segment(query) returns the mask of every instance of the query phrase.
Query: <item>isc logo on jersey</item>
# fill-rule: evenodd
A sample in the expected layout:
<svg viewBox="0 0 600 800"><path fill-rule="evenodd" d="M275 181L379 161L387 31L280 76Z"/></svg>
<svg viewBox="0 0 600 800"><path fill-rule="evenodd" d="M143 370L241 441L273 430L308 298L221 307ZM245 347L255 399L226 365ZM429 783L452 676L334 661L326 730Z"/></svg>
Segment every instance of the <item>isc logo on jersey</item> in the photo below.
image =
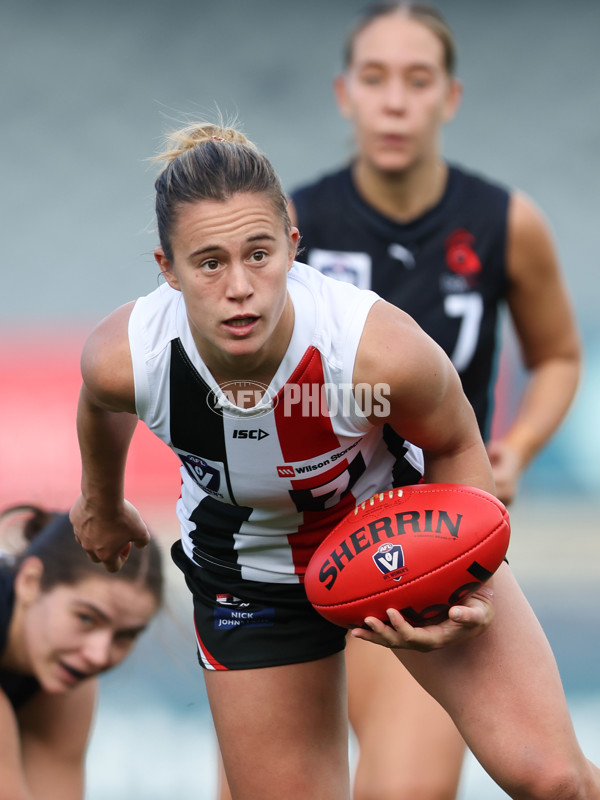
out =
<svg viewBox="0 0 600 800"><path fill-rule="evenodd" d="M402 580L400 572L407 572L404 568L404 555L402 546L398 544L383 543L372 557L377 567L383 574L387 578L391 578L396 581Z"/></svg>
<svg viewBox="0 0 600 800"><path fill-rule="evenodd" d="M233 429L233 439L240 439L261 440L269 436L269 433L261 429Z"/></svg>

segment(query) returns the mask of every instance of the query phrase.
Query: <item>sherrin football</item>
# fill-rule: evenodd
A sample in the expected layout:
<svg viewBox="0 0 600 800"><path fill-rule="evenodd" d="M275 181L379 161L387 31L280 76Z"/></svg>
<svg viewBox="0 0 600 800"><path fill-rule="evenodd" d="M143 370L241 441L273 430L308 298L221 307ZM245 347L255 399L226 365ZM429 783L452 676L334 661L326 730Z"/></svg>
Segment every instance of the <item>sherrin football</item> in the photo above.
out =
<svg viewBox="0 0 600 800"><path fill-rule="evenodd" d="M359 505L343 519L323 541L311 557L305 576L305 589L309 601L322 616L343 627L361 627L368 615L388 622L386 609L396 607L413 626L434 624L446 618L449 607L460 603L495 572L505 557L510 537L509 515L503 504L490 493L466 485L431 483L397 488L379 493Z"/></svg>

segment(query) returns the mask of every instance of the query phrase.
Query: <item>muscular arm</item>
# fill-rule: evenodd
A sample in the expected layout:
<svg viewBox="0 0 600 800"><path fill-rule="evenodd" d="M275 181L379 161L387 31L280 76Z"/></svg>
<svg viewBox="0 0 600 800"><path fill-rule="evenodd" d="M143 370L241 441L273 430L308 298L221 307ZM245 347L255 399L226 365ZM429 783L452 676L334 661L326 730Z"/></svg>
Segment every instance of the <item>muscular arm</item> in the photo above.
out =
<svg viewBox="0 0 600 800"><path fill-rule="evenodd" d="M509 281L508 304L521 349L523 361L528 373L527 383L516 415L502 440L490 442L489 450L500 499L507 502L513 499L520 474L533 457L549 440L564 418L574 397L580 373L581 351L577 328L566 288L561 275L554 244L548 227L540 212L526 196L517 193L512 196L509 211L507 265Z"/></svg>
<svg viewBox="0 0 600 800"><path fill-rule="evenodd" d="M366 324L355 365L355 382L384 383L389 385L390 415L385 418L373 416L374 423L388 422L402 436L422 449L425 457L425 479L429 482L461 483L476 486L490 492L495 491L489 463L473 411L464 394L458 374L441 348L417 326L409 316L387 302L378 301L372 309Z"/></svg>
<svg viewBox="0 0 600 800"><path fill-rule="evenodd" d="M82 462L81 494L71 511L71 519L77 536L83 547L94 560L102 561L109 571L117 571L126 559L131 543L142 547L149 541L149 534L137 511L124 499L124 480L127 455L136 424L133 373L127 335L127 327L132 304L120 308L100 323L86 342L82 356L82 369L83 381L77 412L77 429Z"/></svg>
<svg viewBox="0 0 600 800"><path fill-rule="evenodd" d="M494 484L490 465L472 408L465 397L458 375L442 349L420 329L412 319L395 307L384 301L379 301L373 306L367 321L355 363L354 383L388 384L389 414L385 417L372 416L375 424L387 422L403 437L422 448L425 459L425 479L429 482L459 483L475 486L489 492L494 492ZM391 647L427 651L450 645L482 633L492 621L494 609L490 599L494 578L459 606L450 609L449 619L437 625L413 629L395 609L388 612L391 626L370 617L365 621L371 630L353 629L352 636Z"/></svg>

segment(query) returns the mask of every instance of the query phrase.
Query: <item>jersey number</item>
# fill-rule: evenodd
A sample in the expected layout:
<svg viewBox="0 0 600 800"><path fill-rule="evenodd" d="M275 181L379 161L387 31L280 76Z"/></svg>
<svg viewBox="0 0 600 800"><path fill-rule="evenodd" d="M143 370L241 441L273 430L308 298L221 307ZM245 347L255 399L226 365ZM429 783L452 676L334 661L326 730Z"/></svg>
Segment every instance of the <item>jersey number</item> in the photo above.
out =
<svg viewBox="0 0 600 800"><path fill-rule="evenodd" d="M477 293L470 293L466 294L451 294L446 296L444 302L444 310L449 317L461 319L457 340L451 358L453 364L459 373L465 370L469 365L474 355L479 337L481 322L483 315L483 301L481 295Z"/></svg>
<svg viewBox="0 0 600 800"><path fill-rule="evenodd" d="M298 512L316 511L320 512L330 508L337 504L344 496L350 492L357 481L366 471L366 467L362 454L359 452L348 465L337 475L325 483L303 489L294 489L289 492Z"/></svg>

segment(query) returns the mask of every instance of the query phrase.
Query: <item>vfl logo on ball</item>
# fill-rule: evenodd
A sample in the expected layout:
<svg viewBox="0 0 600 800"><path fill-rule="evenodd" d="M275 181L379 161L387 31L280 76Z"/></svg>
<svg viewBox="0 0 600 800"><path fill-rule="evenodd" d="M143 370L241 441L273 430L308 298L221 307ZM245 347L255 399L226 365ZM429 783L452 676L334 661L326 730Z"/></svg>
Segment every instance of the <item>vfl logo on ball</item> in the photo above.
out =
<svg viewBox="0 0 600 800"><path fill-rule="evenodd" d="M380 545L377 551L372 557L377 567L386 579L401 580L401 573L405 573L404 562L404 555L402 546L398 544L385 543Z"/></svg>

